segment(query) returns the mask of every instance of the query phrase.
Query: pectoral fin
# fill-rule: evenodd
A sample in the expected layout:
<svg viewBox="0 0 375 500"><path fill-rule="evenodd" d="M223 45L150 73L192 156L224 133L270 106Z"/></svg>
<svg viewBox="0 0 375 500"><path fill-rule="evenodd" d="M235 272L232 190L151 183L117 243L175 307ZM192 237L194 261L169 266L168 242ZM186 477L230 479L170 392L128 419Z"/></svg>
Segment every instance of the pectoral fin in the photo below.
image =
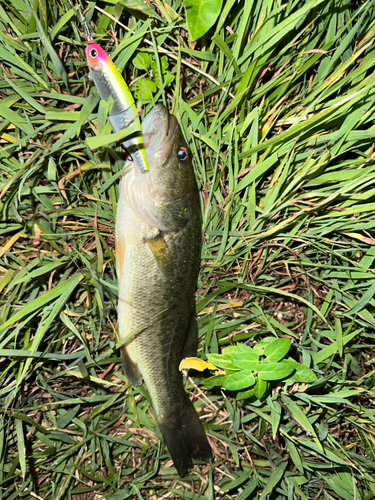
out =
<svg viewBox="0 0 375 500"><path fill-rule="evenodd" d="M117 275L121 277L123 270L124 266L125 244L123 240L123 238L116 238L116 248L115 252L116 262L116 267Z"/></svg>
<svg viewBox="0 0 375 500"><path fill-rule="evenodd" d="M163 275L169 280L172 280L174 277L174 268L172 259L169 250L162 233L160 233L154 238L146 238L146 242L152 252L158 266Z"/></svg>
<svg viewBox="0 0 375 500"><path fill-rule="evenodd" d="M191 317L185 342L183 349L183 358L193 357L197 357L198 341L198 325L196 315L195 306L191 316Z"/></svg>

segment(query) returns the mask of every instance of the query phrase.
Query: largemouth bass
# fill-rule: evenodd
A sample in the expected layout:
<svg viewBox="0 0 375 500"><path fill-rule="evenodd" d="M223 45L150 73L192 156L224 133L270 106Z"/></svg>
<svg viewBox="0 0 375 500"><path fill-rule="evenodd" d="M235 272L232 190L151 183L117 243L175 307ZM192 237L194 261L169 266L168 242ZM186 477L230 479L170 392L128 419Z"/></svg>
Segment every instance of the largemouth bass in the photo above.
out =
<svg viewBox="0 0 375 500"><path fill-rule="evenodd" d="M120 182L116 224L116 263L119 285L119 302L118 307L120 340L133 332L133 336L122 349L123 365L127 379L134 386L140 385L143 379L149 392L156 420L179 475L184 476L192 465L192 459L207 462L211 460L211 450L201 423L192 403L184 389L179 364L184 357L197 355L198 331L195 310L195 292L200 262L201 248L201 217L198 191L190 156L176 119L164 106L156 105L141 124L150 171L142 175L131 161Z"/></svg>

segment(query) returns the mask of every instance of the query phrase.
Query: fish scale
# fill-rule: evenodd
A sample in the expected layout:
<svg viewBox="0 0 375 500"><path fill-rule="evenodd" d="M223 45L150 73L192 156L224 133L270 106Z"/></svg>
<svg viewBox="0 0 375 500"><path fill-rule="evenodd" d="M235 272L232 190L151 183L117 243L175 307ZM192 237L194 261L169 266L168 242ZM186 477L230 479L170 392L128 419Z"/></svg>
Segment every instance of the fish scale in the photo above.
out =
<svg viewBox="0 0 375 500"><path fill-rule="evenodd" d="M140 385L144 381L149 392L156 420L178 472L181 476L185 475L195 459L208 462L211 458L211 450L201 423L195 410L184 389L179 364L186 355L196 355L197 343L197 325L195 315L195 292L200 263L201 247L201 222L199 198L193 169L189 158L180 161L178 155L187 153L177 122L162 105L157 105L145 119L142 128L150 171L142 175L130 162L119 184L119 200L116 218L116 263L119 285L119 335L121 339L133 332L133 337L122 349L123 365L128 380L134 385Z"/></svg>

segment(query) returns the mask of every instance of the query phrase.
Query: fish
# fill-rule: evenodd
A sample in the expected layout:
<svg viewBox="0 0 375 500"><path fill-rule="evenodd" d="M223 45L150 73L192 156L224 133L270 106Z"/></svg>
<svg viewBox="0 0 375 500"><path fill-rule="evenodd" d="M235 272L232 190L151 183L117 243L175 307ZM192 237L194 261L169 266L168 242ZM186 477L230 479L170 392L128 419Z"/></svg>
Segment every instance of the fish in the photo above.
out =
<svg viewBox="0 0 375 500"><path fill-rule="evenodd" d="M134 132L130 136L126 137L122 144L134 161L141 173L146 173L149 169L141 130L141 126L134 99L124 79L111 59L101 47L96 43L92 41L86 46L86 57L90 75L99 94L102 100L112 103L112 107L109 114L109 119L115 132L130 126L134 127Z"/></svg>
<svg viewBox="0 0 375 500"><path fill-rule="evenodd" d="M142 175L132 162L127 162L127 168L119 183L119 197L116 216L116 267L119 287L118 310L119 339L132 335L121 349L123 366L128 382L137 387L144 381L150 396L155 419L179 475L183 478L196 460L207 463L212 460L212 452L201 422L184 388L179 365L183 358L197 355L198 329L195 307L195 293L200 263L202 236L199 194L189 151L181 133L177 120L163 105L158 104L151 110L142 123L142 131L150 171Z"/></svg>

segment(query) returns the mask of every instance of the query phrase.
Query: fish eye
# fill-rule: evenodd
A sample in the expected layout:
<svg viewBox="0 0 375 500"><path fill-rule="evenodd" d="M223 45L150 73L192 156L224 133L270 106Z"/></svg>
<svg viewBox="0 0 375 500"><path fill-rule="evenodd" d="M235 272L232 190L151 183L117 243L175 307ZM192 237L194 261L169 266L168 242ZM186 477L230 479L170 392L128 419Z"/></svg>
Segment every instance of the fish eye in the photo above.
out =
<svg viewBox="0 0 375 500"><path fill-rule="evenodd" d="M94 58L95 59L97 57L98 53L99 52L95 49L93 47L90 51L90 57Z"/></svg>
<svg viewBox="0 0 375 500"><path fill-rule="evenodd" d="M178 152L177 154L178 158L180 161L184 161L188 159L188 152L186 148L185 147L181 147Z"/></svg>

